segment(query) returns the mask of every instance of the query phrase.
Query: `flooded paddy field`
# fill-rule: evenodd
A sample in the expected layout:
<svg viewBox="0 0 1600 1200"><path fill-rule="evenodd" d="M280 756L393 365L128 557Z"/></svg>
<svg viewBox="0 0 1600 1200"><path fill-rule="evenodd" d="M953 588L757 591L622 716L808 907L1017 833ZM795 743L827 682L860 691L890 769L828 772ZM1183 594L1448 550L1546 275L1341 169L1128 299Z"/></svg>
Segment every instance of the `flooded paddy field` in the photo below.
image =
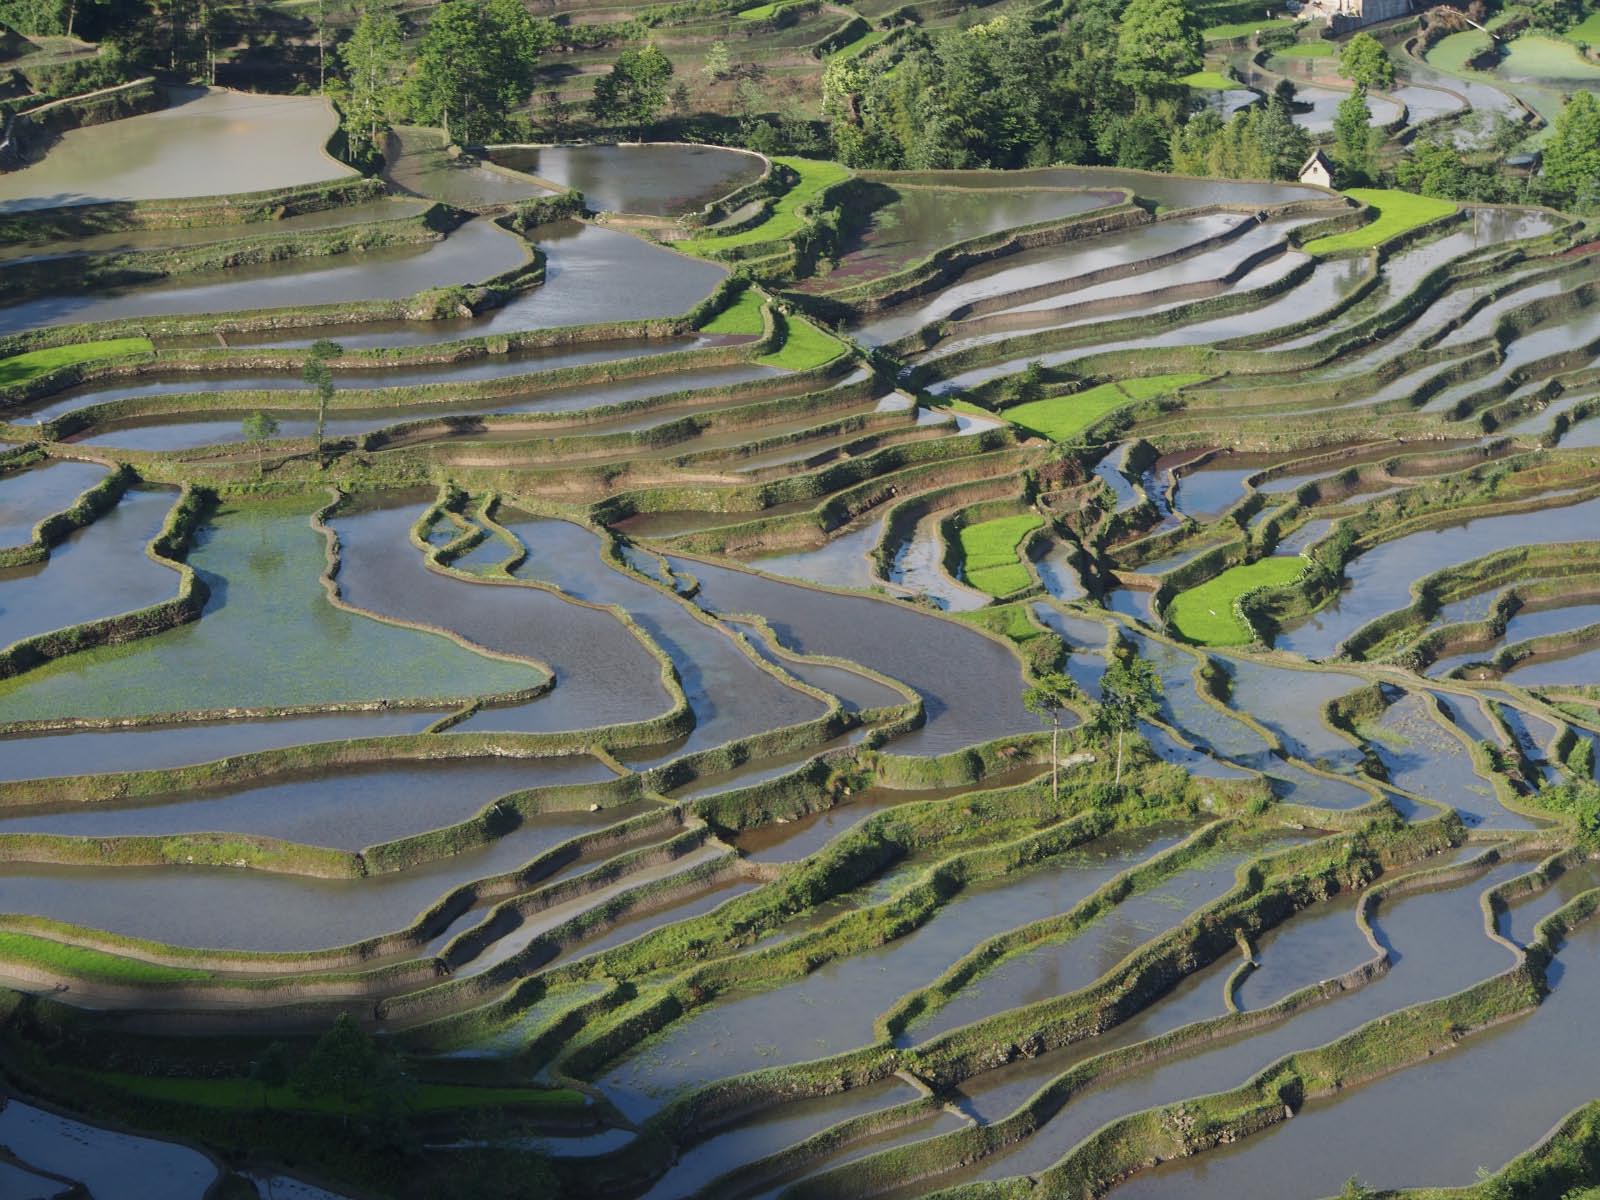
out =
<svg viewBox="0 0 1600 1200"><path fill-rule="evenodd" d="M167 106L155 112L69 131L43 160L0 177L0 213L117 201L150 200L256 191L335 179L353 172L324 152L323 145L336 129L337 115L323 98L264 96L216 89L177 89L170 91Z"/></svg>
<svg viewBox="0 0 1600 1200"><path fill-rule="evenodd" d="M523 147L498 147L491 151L492 160L503 167L582 193L590 211L628 213L676 217L699 209L760 178L766 166L761 156L710 146L661 144L624 146L590 145Z"/></svg>
<svg viewBox="0 0 1600 1200"><path fill-rule="evenodd" d="M448 151L440 131L402 128L371 184L324 154L336 117L322 100L208 91L147 115L68 132L32 165L0 176L0 212L334 185L352 196L235 225L52 224L0 250L0 267L34 258L187 250L265 230L289 240L420 211L424 197L471 211L440 241L78 291L21 287L0 321L0 1068L20 1091L0 1110L0 1193L201 1196L224 1168L264 1195L395 1195L320 1139L370 1136L367 1114L263 1079L279 1044L298 1071L324 1037L368 1039L428 1172L554 1180L572 1198L787 1197L1068 1194L1094 1146L1097 1195L1333 1195L1353 1172L1372 1187L1461 1186L1523 1151L1595 1090L1592 1056L1570 1035L1593 1002L1597 710L1593 362L1600 341L1582 225L1553 210L1481 203L1348 255L1315 244L1372 219L1323 188L1095 168L845 173L848 190L791 196L807 160L766 180L760 155L694 144L534 145ZM1454 122L1528 63L1509 62L1488 82L1455 81L1418 63L1394 92L1417 120ZM280 1108L309 1130L303 1155L228 1156ZM1259 1110L1210 1107L1286 1055L1293 1078ZM1332 1091L1303 1063L1354 1038L1362 1056ZM311 346L325 336L344 345L321 418ZM1226 589L1264 559L1302 554L1289 583ZM557 222L514 208L574 187L589 211ZM1174 1105L1214 1122L1205 1144L1173 1141L1183 1120L1137 1116ZM1322 124L1337 93L1309 83L1303 125ZM815 222L835 204L860 206L831 241ZM535 263L544 271L489 295L477 286ZM1213 599L1192 625L1177 600L1202 586ZM973 587L1003 559L1015 589ZM828 31L783 30L796 52Z"/></svg>

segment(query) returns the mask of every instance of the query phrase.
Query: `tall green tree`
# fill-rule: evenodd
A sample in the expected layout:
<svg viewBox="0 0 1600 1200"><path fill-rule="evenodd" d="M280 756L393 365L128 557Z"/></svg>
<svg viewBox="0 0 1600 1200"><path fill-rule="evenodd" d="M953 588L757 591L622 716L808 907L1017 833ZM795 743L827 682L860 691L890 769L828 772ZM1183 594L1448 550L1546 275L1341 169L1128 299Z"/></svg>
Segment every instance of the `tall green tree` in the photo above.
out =
<svg viewBox="0 0 1600 1200"><path fill-rule="evenodd" d="M371 1036L359 1027L349 1013L341 1013L330 1029L319 1038L308 1058L294 1075L293 1086L300 1095L310 1099L332 1098L355 1104L365 1100L373 1086L379 1063L378 1050Z"/></svg>
<svg viewBox="0 0 1600 1200"><path fill-rule="evenodd" d="M1076 686L1067 675L1051 672L1038 677L1037 682L1023 693L1024 707L1052 727L1051 751L1052 797L1053 804L1059 802L1059 735L1061 727L1061 715L1077 692Z"/></svg>
<svg viewBox="0 0 1600 1200"><path fill-rule="evenodd" d="M1339 185L1343 187L1358 186L1372 181L1379 134L1371 127L1371 112L1367 102L1366 88L1358 84L1338 106L1333 123L1334 141L1332 156L1340 171Z"/></svg>
<svg viewBox="0 0 1600 1200"><path fill-rule="evenodd" d="M1130 0L1122 14L1117 40L1115 70L1117 78L1141 98L1160 98L1182 93L1181 78L1200 69L1203 64L1204 43L1201 25L1184 0Z"/></svg>
<svg viewBox="0 0 1600 1200"><path fill-rule="evenodd" d="M1582 212L1593 212L1600 208L1600 99L1591 91L1577 91L1556 120L1553 133L1545 149L1542 183L1564 204Z"/></svg>
<svg viewBox="0 0 1600 1200"><path fill-rule="evenodd" d="M315 430L315 445L319 466L322 461L327 410L335 391L334 379L328 361L343 354L343 347L338 343L322 337L314 342L302 370L302 377L305 383L315 391L318 403Z"/></svg>
<svg viewBox="0 0 1600 1200"><path fill-rule="evenodd" d="M621 125L637 133L660 113L667 101L669 82L673 73L673 64L661 50L651 43L642 48L623 50L608 73L596 79L591 108L596 120Z"/></svg>
<svg viewBox="0 0 1600 1200"><path fill-rule="evenodd" d="M405 74L404 37L400 21L391 10L371 2L363 8L350 38L339 47L338 56L344 75L328 88L341 108L346 135L357 158L376 151L380 135L404 112L401 84Z"/></svg>
<svg viewBox="0 0 1600 1200"><path fill-rule="evenodd" d="M242 431L248 444L253 445L257 451L258 479L264 472L264 445L279 433L279 423L272 415L261 411L255 411L246 416L242 423Z"/></svg>
<svg viewBox="0 0 1600 1200"><path fill-rule="evenodd" d="M282 1041L269 1044L258 1058L249 1064L249 1078L260 1086L261 1106L264 1110L270 1106L269 1094L272 1089L284 1086L290 1079L289 1054L288 1048Z"/></svg>
<svg viewBox="0 0 1600 1200"><path fill-rule="evenodd" d="M1376 38L1367 33L1357 33L1345 46L1340 55L1339 74L1355 83L1374 89L1386 89L1394 83L1395 67L1386 50Z"/></svg>
<svg viewBox="0 0 1600 1200"><path fill-rule="evenodd" d="M1091 728L1102 737L1115 736L1117 747L1115 785L1119 792L1123 763L1125 734L1137 730L1140 721L1156 714L1163 690L1160 678L1150 662L1133 652L1126 650L1117 653L1101 680L1101 697Z"/></svg>
<svg viewBox="0 0 1600 1200"><path fill-rule="evenodd" d="M551 23L530 17L518 0L449 0L436 10L418 48L409 96L413 118L443 128L448 142L468 143L486 140L512 127L514 111L532 95L537 58L555 41Z"/></svg>

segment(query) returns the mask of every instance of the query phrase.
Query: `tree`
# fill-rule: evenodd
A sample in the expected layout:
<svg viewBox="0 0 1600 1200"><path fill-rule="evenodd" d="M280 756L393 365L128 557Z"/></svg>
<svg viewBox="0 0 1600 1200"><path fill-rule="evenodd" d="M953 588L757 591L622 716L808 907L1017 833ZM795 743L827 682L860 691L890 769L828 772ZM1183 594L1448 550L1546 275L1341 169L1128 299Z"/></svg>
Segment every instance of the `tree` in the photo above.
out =
<svg viewBox="0 0 1600 1200"><path fill-rule="evenodd" d="M293 1084L296 1092L308 1099L334 1098L353 1105L364 1101L372 1088L379 1063L377 1047L371 1036L359 1027L348 1012L339 1015L330 1029L319 1038L310 1055L295 1074Z"/></svg>
<svg viewBox="0 0 1600 1200"><path fill-rule="evenodd" d="M729 74L731 69L731 57L726 43L719 40L712 43L706 54L702 70L710 82L719 82Z"/></svg>
<svg viewBox="0 0 1600 1200"><path fill-rule="evenodd" d="M1062 711L1068 707L1070 700L1077 695L1077 687L1067 675L1052 672L1041 675L1033 686L1026 689L1023 695L1023 706L1043 722L1052 726L1051 752L1052 802L1059 803L1059 738Z"/></svg>
<svg viewBox="0 0 1600 1200"><path fill-rule="evenodd" d="M1372 180L1376 140L1371 124L1371 113L1367 103L1365 87L1358 84L1339 105L1333 122L1334 142L1333 157L1340 168L1340 187L1358 186Z"/></svg>
<svg viewBox="0 0 1600 1200"><path fill-rule="evenodd" d="M1117 79L1142 98L1168 96L1182 90L1181 78L1200 69L1203 64L1204 41L1200 23L1183 0L1130 0L1122 14L1116 49L1115 71Z"/></svg>
<svg viewBox="0 0 1600 1200"><path fill-rule="evenodd" d="M335 391L332 373L327 362L343 354L343 346L324 337L314 342L302 370L302 378L307 385L315 390L318 402L315 431L315 445L319 463L321 465L327 409Z"/></svg>
<svg viewBox="0 0 1600 1200"><path fill-rule="evenodd" d="M734 107L739 116L747 120L755 113L761 110L766 103L766 97L760 85L751 79L742 79L736 84L734 94Z"/></svg>
<svg viewBox="0 0 1600 1200"><path fill-rule="evenodd" d="M1393 84L1395 76L1394 64L1382 44L1370 34L1362 32L1355 35L1344 47L1339 60L1339 74L1357 84L1374 89L1386 89Z"/></svg>
<svg viewBox="0 0 1600 1200"><path fill-rule="evenodd" d="M274 1042L267 1046L260 1057L250 1064L249 1078L260 1085L262 1108L270 1107L268 1092L272 1089L284 1086L290 1077L288 1048L284 1043Z"/></svg>
<svg viewBox="0 0 1600 1200"><path fill-rule="evenodd" d="M549 140L560 143L571 130L576 118L578 107L575 102L565 99L559 91L552 90L544 94L544 122Z"/></svg>
<svg viewBox="0 0 1600 1200"><path fill-rule="evenodd" d="M242 427L246 441L256 447L258 460L258 478L263 474L263 459L265 443L275 437L279 430L279 422L268 413L257 411L245 416Z"/></svg>
<svg viewBox="0 0 1600 1200"><path fill-rule="evenodd" d="M673 73L673 63L653 43L642 48L624 50L607 74L597 79L591 107L596 120L615 123L639 131L657 115L666 103L668 83Z"/></svg>
<svg viewBox="0 0 1600 1200"><path fill-rule="evenodd" d="M1560 196L1563 202L1580 211L1587 212L1600 208L1600 100L1592 91L1576 91L1556 120L1554 130L1545 150L1542 183Z"/></svg>
<svg viewBox="0 0 1600 1200"><path fill-rule="evenodd" d="M1136 730L1140 721L1153 715L1158 711L1162 688L1160 677L1149 662L1130 650L1122 650L1115 654L1101 681L1101 699L1090 729L1102 737L1117 736L1117 752L1115 785L1119 792L1123 761L1123 740L1126 733Z"/></svg>
<svg viewBox="0 0 1600 1200"><path fill-rule="evenodd" d="M686 83L680 81L672 87L669 97L671 108L674 116L681 118L687 115L691 106L691 94Z"/></svg>
<svg viewBox="0 0 1600 1200"><path fill-rule="evenodd" d="M330 90L341 108L346 134L357 152L363 142L369 152L376 151L379 136L400 114L400 82L404 75L403 32L399 21L393 12L369 3L362 11L351 37L339 48L338 57L346 76Z"/></svg>
<svg viewBox="0 0 1600 1200"><path fill-rule="evenodd" d="M554 42L554 27L547 21L532 19L518 0L448 0L438 8L416 52L416 70L410 89L410 105L414 119L443 127L447 141L466 143L482 141L512 126L513 111L525 103L532 93L537 57Z"/></svg>

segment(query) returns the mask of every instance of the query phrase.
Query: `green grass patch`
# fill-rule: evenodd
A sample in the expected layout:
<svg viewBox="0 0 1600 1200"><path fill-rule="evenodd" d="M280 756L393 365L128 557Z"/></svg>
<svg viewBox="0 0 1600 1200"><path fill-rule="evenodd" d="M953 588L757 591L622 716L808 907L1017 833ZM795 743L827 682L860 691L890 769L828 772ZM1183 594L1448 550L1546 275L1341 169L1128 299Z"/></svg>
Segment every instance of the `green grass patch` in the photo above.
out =
<svg viewBox="0 0 1600 1200"><path fill-rule="evenodd" d="M1297 579L1307 566L1307 561L1300 555L1271 556L1250 564L1232 567L1214 578L1173 598L1167 610L1167 619L1172 628L1189 641L1205 645L1239 645L1255 641L1255 633L1235 614L1234 603L1240 596L1259 588L1284 584Z"/></svg>
<svg viewBox="0 0 1600 1200"><path fill-rule="evenodd" d="M1368 224L1358 229L1313 240L1302 248L1308 253L1322 255L1375 247L1403 233L1451 214L1458 209L1453 201L1424 197L1397 190L1375 189L1350 189L1345 194L1370 206L1376 215Z"/></svg>
<svg viewBox="0 0 1600 1200"><path fill-rule="evenodd" d="M1584 44L1600 46L1600 10L1589 15L1579 24L1566 32L1564 36L1571 41Z"/></svg>
<svg viewBox="0 0 1600 1200"><path fill-rule="evenodd" d="M1020 558L1019 549L1023 540L1044 522L1037 514L1019 514L985 521L963 527L958 536L966 582L971 586L992 596L1005 596L1031 586L1032 577Z"/></svg>
<svg viewBox="0 0 1600 1200"><path fill-rule="evenodd" d="M1332 42L1318 40L1297 42L1275 51L1275 56L1289 58L1330 58L1336 56L1337 48Z"/></svg>
<svg viewBox="0 0 1600 1200"><path fill-rule="evenodd" d="M1042 630L1030 620L1027 611L1029 601L1019 601L1013 603L951 614L964 622L981 627L1005 637L1018 644L1023 644L1042 635Z"/></svg>
<svg viewBox="0 0 1600 1200"><path fill-rule="evenodd" d="M774 163L794 170L800 177L792 188L777 200L766 220L753 227L724 235L693 239L675 244L675 248L691 254L707 255L744 246L785 239L799 231L803 223L798 210L814 201L828 188L850 177L851 172L845 167L834 162L787 157L773 157Z"/></svg>
<svg viewBox="0 0 1600 1200"><path fill-rule="evenodd" d="M844 60L851 60L859 57L887 38L890 32L886 30L872 30L837 50L830 57L834 57Z"/></svg>
<svg viewBox="0 0 1600 1200"><path fill-rule="evenodd" d="M190 982L212 978L208 971L156 964L15 932L2 932L0 936L0 961L29 966L78 978L116 984L139 985Z"/></svg>
<svg viewBox="0 0 1600 1200"><path fill-rule="evenodd" d="M783 3L771 2L742 10L737 13L739 19L749 21L765 20L771 18L783 7Z"/></svg>
<svg viewBox="0 0 1600 1200"><path fill-rule="evenodd" d="M1243 86L1219 71L1207 69L1195 72L1182 78L1181 82L1191 89L1199 90L1220 91L1230 90Z"/></svg>
<svg viewBox="0 0 1600 1200"><path fill-rule="evenodd" d="M253 1080L238 1078L150 1078L121 1074L81 1073L123 1092L164 1102L227 1110L253 1110L262 1107L263 1099L274 1109L337 1115L355 1113L361 1107L336 1097L306 1098L286 1086L263 1088ZM410 1108L415 1112L434 1112L478 1108L532 1108L563 1111L587 1108L587 1099L573 1089L500 1087L476 1087L421 1082L412 1096Z"/></svg>
<svg viewBox="0 0 1600 1200"><path fill-rule="evenodd" d="M1198 374L1169 374L1106 383L1069 396L1059 396L1028 402L1002 411L1001 415L1018 426L1058 442L1070 439L1111 412L1132 402L1159 397L1205 378Z"/></svg>
<svg viewBox="0 0 1600 1200"><path fill-rule="evenodd" d="M700 329L702 333L728 335L759 335L763 330L763 311L766 300L752 288L746 287L732 305L725 309Z"/></svg>
<svg viewBox="0 0 1600 1200"><path fill-rule="evenodd" d="M1203 29L1203 36L1207 41L1228 40L1248 37L1259 30L1277 27L1288 27L1296 24L1293 18L1280 18L1266 19L1259 19L1213 25Z"/></svg>
<svg viewBox="0 0 1600 1200"><path fill-rule="evenodd" d="M832 335L797 316L779 316L782 344L777 351L761 357L757 361L763 365L794 371L802 371L819 367L837 358L846 351L845 345Z"/></svg>
<svg viewBox="0 0 1600 1200"><path fill-rule="evenodd" d="M154 351L153 343L146 337L130 337L61 346L38 350L0 360L0 386L20 384L59 368L97 360Z"/></svg>

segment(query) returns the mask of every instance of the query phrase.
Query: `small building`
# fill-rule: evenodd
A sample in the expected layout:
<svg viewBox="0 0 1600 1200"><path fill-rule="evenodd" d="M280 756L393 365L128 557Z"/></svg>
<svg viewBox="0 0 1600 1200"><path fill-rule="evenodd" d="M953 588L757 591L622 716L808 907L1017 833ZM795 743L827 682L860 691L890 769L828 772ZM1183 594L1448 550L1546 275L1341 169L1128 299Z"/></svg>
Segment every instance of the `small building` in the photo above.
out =
<svg viewBox="0 0 1600 1200"><path fill-rule="evenodd" d="M1299 182L1329 188L1333 187L1333 165L1321 149L1316 149L1298 171Z"/></svg>
<svg viewBox="0 0 1600 1200"><path fill-rule="evenodd" d="M1306 0L1301 9L1300 16L1305 19L1326 21L1335 37L1377 22L1392 20L1408 15L1413 9L1412 0Z"/></svg>

